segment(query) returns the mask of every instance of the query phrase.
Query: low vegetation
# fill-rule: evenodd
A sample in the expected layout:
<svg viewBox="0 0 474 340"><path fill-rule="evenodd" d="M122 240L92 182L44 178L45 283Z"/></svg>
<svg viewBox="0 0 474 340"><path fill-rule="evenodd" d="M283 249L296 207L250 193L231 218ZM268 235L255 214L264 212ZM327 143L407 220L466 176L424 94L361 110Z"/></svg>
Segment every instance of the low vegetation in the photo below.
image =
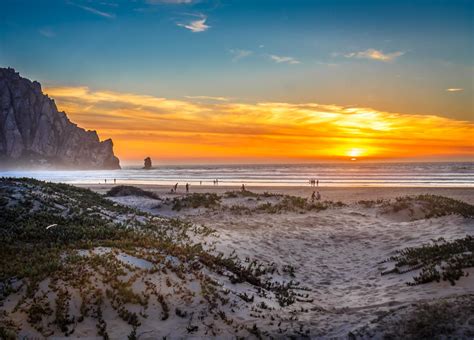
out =
<svg viewBox="0 0 474 340"><path fill-rule="evenodd" d="M357 203L365 208L375 208L380 209L381 213L386 214L390 214L405 213L413 220L441 217L449 215L459 215L465 218L474 218L474 206L465 202L443 196L424 194L425 195L408 196L398 197L394 199L362 200Z"/></svg>
<svg viewBox="0 0 474 340"><path fill-rule="evenodd" d="M409 340L428 339L470 339L474 337L474 332L472 329L474 310L474 295L464 295L428 303L418 303L411 306L406 306L383 314L371 323L370 327L365 327L349 334L349 338L355 339L362 338L405 339Z"/></svg>
<svg viewBox="0 0 474 340"><path fill-rule="evenodd" d="M129 339L139 338L139 328L151 312L158 310L162 323L172 317L183 319L189 332L202 332L201 336L217 336L217 331L211 327L202 328L196 324L194 312L187 312L184 306L192 304L200 307L199 321L221 319L238 334L246 337L246 328L238 324L222 307L229 306L233 311L241 302L251 305L255 302L247 302L223 285L249 285L264 297L273 296L283 308L292 305L298 296L294 291L304 289L291 279L295 270L283 269L278 281L274 281L271 274L277 270L276 266L252 261L241 261L234 253L229 256L215 252L213 246L206 243L206 238L214 233L212 229L176 219L159 218L115 203L92 191L62 184L48 183L30 179L2 178L0 182L0 246L0 338L14 338L19 330L9 313L24 313L30 325L43 337L61 334L69 337L85 319L95 319L98 336L109 340L110 329L104 311L112 309L130 328ZM219 196L193 194L179 204L192 207L202 204L209 207L219 204ZM13 311L8 312L1 307L1 301L12 294L19 294L20 298ZM79 296L79 312L71 308L71 301ZM197 282L198 291L188 288L187 282ZM128 263L128 258L140 263L145 262L145 267ZM145 289L136 289L137 284L144 285Z"/></svg>
<svg viewBox="0 0 474 340"><path fill-rule="evenodd" d="M185 209L190 208L194 209L202 207L209 209L218 207L220 204L221 197L214 193L194 193L181 197L172 199L172 209L178 211Z"/></svg>
<svg viewBox="0 0 474 340"><path fill-rule="evenodd" d="M144 190L140 188L133 186L128 186L122 185L120 186L116 186L110 189L106 194L106 196L113 197L133 196L146 197L154 199L159 199L159 197L156 193L149 191Z"/></svg>
<svg viewBox="0 0 474 340"><path fill-rule="evenodd" d="M432 241L432 243L423 245L419 247L414 247L408 248L398 251L396 255L391 257L383 262L395 261L395 265L393 269L381 273L385 275L394 273L401 274L418 270L418 274L413 278L413 282L408 282L407 285L417 285L435 281L440 283L440 280L449 281L452 285L463 276L469 275L463 269L474 267L474 237L469 235L464 238L448 242L442 238Z"/></svg>

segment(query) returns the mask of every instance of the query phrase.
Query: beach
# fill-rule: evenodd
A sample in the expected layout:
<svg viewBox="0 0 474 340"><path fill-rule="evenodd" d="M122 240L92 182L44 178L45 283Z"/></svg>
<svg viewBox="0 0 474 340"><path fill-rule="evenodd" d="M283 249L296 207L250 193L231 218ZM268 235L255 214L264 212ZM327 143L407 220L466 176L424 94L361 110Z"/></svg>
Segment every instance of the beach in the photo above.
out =
<svg viewBox="0 0 474 340"><path fill-rule="evenodd" d="M19 336L74 337L100 338L102 333L113 339L127 339L131 334L141 339L172 338L285 338L290 337L320 339L336 338L381 339L388 336L399 338L415 338L424 334L414 332L412 325L428 307L439 310L449 323L454 322L447 315L455 315L455 336L466 339L473 335L474 320L470 311L474 306L474 267L467 265L453 282L446 279L432 280L422 284L413 284L424 268L400 266L403 270L395 273L397 252L408 247L418 247L439 242L454 242L474 235L474 188L371 187L247 186L245 192L234 186L215 185L191 185L188 194L180 183L176 193L170 193L171 187L162 185L143 185L121 188L112 184L80 185L93 191L76 191L78 187L50 184L53 189L42 189L36 182L23 192L38 191L37 201L48 195L101 195L87 201L85 213L92 220L97 212L126 228L144 228L149 223L171 231L177 246L183 243L182 230L189 234L190 249L204 249L204 255L175 255L176 250L165 256L159 246L133 248L109 241L99 246L79 247L69 270L81 272L87 279L78 286L79 277L70 277L64 273L40 281L35 297L48 306L58 305L58 296L66 295L71 319L62 318L64 334L57 326L58 313L40 318L41 323L32 324L31 311L37 300L21 299L23 288L7 297L1 308L20 328ZM431 314L424 320L431 331L444 323ZM82 312L85 300L98 307L101 312ZM66 206L75 200L65 197L63 201L55 199L56 205ZM16 190L15 199L22 195L18 192L24 183L8 185ZM321 200L311 201L312 191L320 191ZM123 282L129 290L118 289L114 282ZM109 291L98 303L96 294ZM87 262L77 268L77 256ZM135 209L124 215L122 207ZM192 259L202 257L200 266ZM75 207L63 210L62 216Z"/></svg>
<svg viewBox="0 0 474 340"><path fill-rule="evenodd" d="M258 193L262 193L266 192L292 195L305 198L309 198L313 191L320 191L323 200L342 201L346 203L352 203L362 200L388 199L410 195L431 194L444 196L474 204L474 187L399 187L395 186L379 187L365 187L361 186L339 187L329 187L322 184L318 187L312 187L308 185L292 186L246 186L247 190ZM227 191L240 190L240 186L218 185L207 185L191 184L190 189L190 193L215 193L222 194ZM160 195L172 197L170 193L171 185L141 184L136 184L134 186L155 192ZM115 185L111 184L75 184L76 186L90 189L103 194ZM185 186L186 182L179 182L177 195L181 195L185 194ZM116 185L121 185L119 181Z"/></svg>
<svg viewBox="0 0 474 340"><path fill-rule="evenodd" d="M309 312L299 315L305 327L309 327L313 338L345 338L349 332L374 326L376 317L394 310L403 310L413 303L438 301L438 299L474 293L473 268L466 270L471 276L461 279L455 287L446 282L414 286L406 285L416 273L412 272L401 275L381 276L382 272L391 266L379 263L392 255L399 249L419 246L441 237L449 241L469 235L474 235L474 220L452 215L435 218L424 218L416 212L413 216L407 211L383 213L379 208L364 206L363 201L393 200L399 197L426 195L438 195L474 204L474 192L472 188L419 188L316 187L245 187L248 191L261 195L271 194L295 196L310 200L311 193L318 190L322 195L322 200L341 202L344 206L306 213L287 211L272 213L245 211L241 213L226 209L208 209L202 208L174 211L162 206L157 209L154 200L130 196L113 198L117 202L143 209L154 214L184 218L196 224L203 224L216 230L219 236L216 245L217 249L227 254L234 252L240 257L255 259L267 263L275 263L280 266L290 266L295 269L295 279L311 289L309 296L310 303L301 303L293 308L308 308ZM227 199L222 205L254 208L265 203L275 203L275 197L246 196ZM186 196L183 185L178 186L178 194L172 194L167 186L143 185L139 188L157 193L163 200ZM222 186L195 186L190 187L190 193L226 195L224 194L237 188ZM108 186L98 185L89 187L97 192L106 193ZM381 334L368 332L365 336L379 338ZM246 316L240 316L243 322L253 322Z"/></svg>

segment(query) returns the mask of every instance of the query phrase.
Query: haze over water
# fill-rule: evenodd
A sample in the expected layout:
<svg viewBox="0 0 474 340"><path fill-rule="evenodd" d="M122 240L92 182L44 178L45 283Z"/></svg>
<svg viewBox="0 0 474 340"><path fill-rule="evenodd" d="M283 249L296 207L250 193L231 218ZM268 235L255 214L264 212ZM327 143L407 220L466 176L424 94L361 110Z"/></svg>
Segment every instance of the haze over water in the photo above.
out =
<svg viewBox="0 0 474 340"><path fill-rule="evenodd" d="M193 185L212 185L215 179L219 179L219 185L239 186L243 183L253 186L304 186L309 185L308 181L313 178L320 180L320 186L368 186L463 187L474 187L474 162L432 163L347 163L256 165L226 165L158 166L150 170L144 170L139 167L125 167L121 170L79 171L46 170L34 171L0 171L0 177L31 177L42 180L75 184L103 184L106 178L108 184L113 184L113 179L117 179L117 184L148 184L171 185L177 182L183 184L187 182Z"/></svg>

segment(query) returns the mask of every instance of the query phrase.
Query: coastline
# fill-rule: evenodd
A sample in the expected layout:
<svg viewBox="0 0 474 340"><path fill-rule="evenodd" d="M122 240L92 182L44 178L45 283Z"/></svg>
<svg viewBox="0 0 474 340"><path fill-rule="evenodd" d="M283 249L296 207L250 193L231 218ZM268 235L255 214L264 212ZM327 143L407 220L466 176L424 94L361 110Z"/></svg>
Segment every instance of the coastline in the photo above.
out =
<svg viewBox="0 0 474 340"><path fill-rule="evenodd" d="M416 195L427 194L443 196L463 201L470 204L474 204L474 188L446 187L439 188L429 187L357 187L353 186L347 187L312 187L308 186L246 186L246 190L261 194L265 192L283 194L308 198L310 197L313 191L319 191L323 200L340 201L347 203L353 203L362 200L387 199L410 195ZM236 191L240 190L240 186L229 186L221 185L217 186L203 185L190 185L190 193L213 193L222 194L228 191ZM154 192L159 195L170 196L177 196L185 194L184 183L180 183L177 194L170 194L170 185L145 184L133 185L142 189ZM74 184L76 187L87 188L102 194L105 193L113 187L120 184L120 181L116 185L112 184Z"/></svg>

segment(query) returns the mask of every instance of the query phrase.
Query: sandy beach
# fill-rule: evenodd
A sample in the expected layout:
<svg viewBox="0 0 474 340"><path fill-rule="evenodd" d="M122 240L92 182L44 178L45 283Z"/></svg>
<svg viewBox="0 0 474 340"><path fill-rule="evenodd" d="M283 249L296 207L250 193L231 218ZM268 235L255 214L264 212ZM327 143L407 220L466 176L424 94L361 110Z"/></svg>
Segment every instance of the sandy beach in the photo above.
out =
<svg viewBox="0 0 474 340"><path fill-rule="evenodd" d="M115 214L114 220L138 224L158 218L161 224L170 223L170 218L189 223L189 228L212 228L212 234L196 234L189 239L203 245L207 251L229 259L234 257L242 260L243 267L253 268L249 273L263 272L252 279L234 280L231 267L216 270L215 265L194 266L184 258L168 255L163 265L172 271L161 271L161 262L155 258L157 250L134 250L130 248L96 247L76 253L83 258L106 258L125 271L112 280L129 283L132 294L146 297L147 304L130 301L118 307L112 286L102 305L99 318L93 313L78 317L84 299L95 301L90 288L82 289L58 280L46 279L40 282L36 298L42 295L48 305L54 305L59 293L53 293L54 289L67 290L71 316L75 315L75 321L67 326L69 338L100 338L97 329L101 329L112 339L127 339L131 333L141 339L172 338L304 338L323 339L336 338L381 339L385 337L408 338L414 334L409 322L417 322L425 302L446 314L457 313L454 337L467 338L473 335L474 320L470 311L474 306L474 268L467 266L454 284L444 280L412 285L414 278L422 274L421 267L398 273L392 273L397 261L391 257L404 248L420 246L441 238L448 242L474 235L474 220L470 215L473 202L473 189L453 188L373 188L249 187L243 192L234 187L214 186L192 186L188 195L180 185L177 193L170 193L170 188L161 186L138 186L148 192L130 193L122 189L107 197L114 205L134 208L147 215ZM57 321L43 321L41 329L31 323L31 302L21 300L21 289L5 300L1 308L20 328L19 336L61 338L64 334L56 327ZM111 279L101 276L102 270L88 271L81 267L90 278L88 284L105 290ZM114 185L87 185L90 189L103 195ZM321 201L311 202L310 196L313 190L321 191ZM123 307L136 314L136 322L124 316ZM437 323L428 317L431 327ZM263 279L271 283L260 286ZM437 196L447 197L438 202Z"/></svg>
<svg viewBox="0 0 474 340"><path fill-rule="evenodd" d="M306 198L310 197L313 191L320 191L323 200L342 201L346 203L353 203L362 200L388 199L410 195L431 194L444 196L474 204L474 188L446 187L441 188L429 187L398 187L394 186L380 187L326 187L322 185L318 187L302 186L248 186L247 184L246 189L256 193L262 193L266 192L273 193L292 195ZM240 186L230 186L220 185L216 186L204 185L190 185L190 193L214 193L221 194L229 191L240 190ZM160 195L173 196L169 195L171 187L162 185L146 184L134 186L147 190L155 192ZM100 193L105 193L112 188L115 184L76 184L76 186L87 188ZM185 183L180 182L178 188L178 195L185 194ZM116 185L120 185L119 181Z"/></svg>
<svg viewBox="0 0 474 340"><path fill-rule="evenodd" d="M471 275L452 287L448 282L427 284L413 287L406 284L417 272L412 272L402 275L380 276L391 265L379 263L400 249L422 245L440 237L450 240L474 234L474 220L454 215L426 219L421 216L412 216L407 211L383 213L380 208L363 206L360 201L392 200L398 197L422 195L439 195L474 204L474 188L378 188L350 187L346 188L278 187L246 187L249 191L261 195L265 193L294 196L309 199L313 191L320 191L323 200L345 203L344 207L334 207L321 211L305 213L297 212L261 213L250 212L236 213L221 209L184 209L178 212L171 210L164 205L156 209L155 201L131 196L112 198L117 202L143 209L153 214L182 218L216 229L219 237L216 243L217 249L227 254L235 252L238 256L295 268L295 279L310 288L309 304L302 303L293 309L309 307L309 312L299 316L300 322L311 329L312 338L345 338L349 332L366 327L371 324L375 317L392 310L405 307L415 302L436 300L442 298L474 293L473 268L467 270ZM237 205L253 208L266 203L274 203L274 198L239 197L226 200L220 204L229 207ZM139 186L159 195L163 200L171 200L185 196L183 186L178 186L178 194L171 194L168 187L158 186ZM192 186L190 192L223 194L237 188L221 186ZM110 188L98 185L90 188L103 194ZM252 322L246 317L242 317L243 322Z"/></svg>

